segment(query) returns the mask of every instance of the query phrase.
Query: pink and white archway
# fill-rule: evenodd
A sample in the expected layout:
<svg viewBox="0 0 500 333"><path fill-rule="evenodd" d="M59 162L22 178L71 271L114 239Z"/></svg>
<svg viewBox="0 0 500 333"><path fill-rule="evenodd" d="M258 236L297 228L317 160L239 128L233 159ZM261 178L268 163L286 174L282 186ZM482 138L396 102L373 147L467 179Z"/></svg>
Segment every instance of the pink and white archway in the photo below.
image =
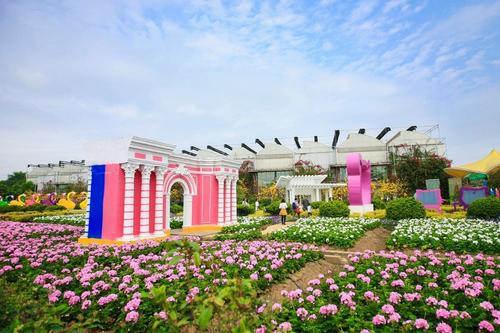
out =
<svg viewBox="0 0 500 333"><path fill-rule="evenodd" d="M90 164L89 191L90 195L84 236L79 240L84 243L97 242L121 242L164 237L170 234L170 192L173 184L180 183L184 190L184 224L183 228L185 232L217 230L223 226L236 222L236 184L238 177L239 163L224 156L211 158L201 158L174 153L174 146L151 140L137 137L133 137L127 141L100 145L89 160Z"/></svg>

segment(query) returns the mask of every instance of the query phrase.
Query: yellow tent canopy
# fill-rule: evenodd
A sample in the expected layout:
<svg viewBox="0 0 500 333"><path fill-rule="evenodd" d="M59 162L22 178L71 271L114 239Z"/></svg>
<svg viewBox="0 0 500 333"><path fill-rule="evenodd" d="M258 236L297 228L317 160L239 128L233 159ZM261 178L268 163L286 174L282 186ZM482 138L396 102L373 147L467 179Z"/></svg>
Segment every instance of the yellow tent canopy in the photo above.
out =
<svg viewBox="0 0 500 333"><path fill-rule="evenodd" d="M470 173L482 173L490 175L495 173L500 170L500 153L494 149L486 156L482 159L475 162L454 167L446 168L444 170L446 173L454 177L459 177L463 178Z"/></svg>

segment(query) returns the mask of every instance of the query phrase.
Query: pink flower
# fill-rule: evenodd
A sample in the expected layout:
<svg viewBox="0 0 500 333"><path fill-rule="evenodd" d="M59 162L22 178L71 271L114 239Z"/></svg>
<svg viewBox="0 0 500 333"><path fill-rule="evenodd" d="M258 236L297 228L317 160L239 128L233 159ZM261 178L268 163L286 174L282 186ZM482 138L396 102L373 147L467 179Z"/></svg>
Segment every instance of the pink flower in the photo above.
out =
<svg viewBox="0 0 500 333"><path fill-rule="evenodd" d="M334 315L338 310L337 306L333 304L327 304L329 305L322 306L319 311L321 315Z"/></svg>
<svg viewBox="0 0 500 333"><path fill-rule="evenodd" d="M375 315L372 320L373 324L379 326L377 325L382 325L386 324L386 318L382 315Z"/></svg>
<svg viewBox="0 0 500 333"><path fill-rule="evenodd" d="M282 305L279 303L274 303L272 307L272 311L274 312L283 310L282 309Z"/></svg>
<svg viewBox="0 0 500 333"><path fill-rule="evenodd" d="M287 332L292 330L292 325L288 322L284 322L280 324L278 328L281 332Z"/></svg>
<svg viewBox="0 0 500 333"><path fill-rule="evenodd" d="M436 328L436 332L441 333L452 333L452 327L447 324L442 322L438 324Z"/></svg>
<svg viewBox="0 0 500 333"><path fill-rule="evenodd" d="M81 309L84 310L88 309L90 307L91 303L91 301L90 300L86 300L84 301L83 301Z"/></svg>
<svg viewBox="0 0 500 333"><path fill-rule="evenodd" d="M255 330L255 333L265 333L266 331L266 327L264 326L262 326L258 328Z"/></svg>
<svg viewBox="0 0 500 333"><path fill-rule="evenodd" d="M132 312L128 312L125 319L128 322L137 322L137 321L139 318L139 313L135 311L130 311Z"/></svg>
<svg viewBox="0 0 500 333"><path fill-rule="evenodd" d="M304 320L304 318L308 315L308 311L305 309L301 307L302 308L298 308L296 311L297 316L303 320Z"/></svg>
<svg viewBox="0 0 500 333"><path fill-rule="evenodd" d="M415 320L415 327L419 329L422 329L427 330L429 328L429 324L428 324L427 320L419 318Z"/></svg>
<svg viewBox="0 0 500 333"><path fill-rule="evenodd" d="M495 330L494 326L492 324L485 320L484 320L479 323L479 329L482 330L484 329L485 330L489 332L494 332Z"/></svg>
<svg viewBox="0 0 500 333"><path fill-rule="evenodd" d="M387 314L392 314L396 311L395 310L393 306L389 304L386 304L382 306L382 311Z"/></svg>
<svg viewBox="0 0 500 333"><path fill-rule="evenodd" d="M156 316L161 319L163 320L167 320L167 315L165 311L162 311L158 313L155 313L155 317Z"/></svg>
<svg viewBox="0 0 500 333"><path fill-rule="evenodd" d="M484 301L480 303L480 307L484 309L485 310L490 311L494 309L494 307L491 303L487 301Z"/></svg>
<svg viewBox="0 0 500 333"><path fill-rule="evenodd" d="M399 293L395 292L391 292L389 298L389 302L396 304L398 304L401 300L402 296Z"/></svg>
<svg viewBox="0 0 500 333"><path fill-rule="evenodd" d="M306 297L306 300L311 303L314 303L315 301L315 297L312 295L310 295Z"/></svg>
<svg viewBox="0 0 500 333"><path fill-rule="evenodd" d="M254 280L258 280L258 274L256 271L254 274L253 272L250 276L250 279L256 281Z"/></svg>

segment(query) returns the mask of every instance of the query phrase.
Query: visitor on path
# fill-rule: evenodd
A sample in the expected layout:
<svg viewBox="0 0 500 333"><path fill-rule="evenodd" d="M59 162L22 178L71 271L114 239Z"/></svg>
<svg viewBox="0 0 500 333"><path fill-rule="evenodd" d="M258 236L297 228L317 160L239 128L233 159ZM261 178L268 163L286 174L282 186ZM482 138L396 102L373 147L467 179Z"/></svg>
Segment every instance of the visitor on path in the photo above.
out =
<svg viewBox="0 0 500 333"><path fill-rule="evenodd" d="M259 202L260 201L256 200L255 205L255 211L257 212L259 209Z"/></svg>
<svg viewBox="0 0 500 333"><path fill-rule="evenodd" d="M312 207L310 203L309 203L307 207L307 214L308 212L307 216L309 217L312 213Z"/></svg>
<svg viewBox="0 0 500 333"><path fill-rule="evenodd" d="M279 214L281 218L281 224L284 225L285 225L287 213L287 207L288 207L284 199L283 198L279 206Z"/></svg>

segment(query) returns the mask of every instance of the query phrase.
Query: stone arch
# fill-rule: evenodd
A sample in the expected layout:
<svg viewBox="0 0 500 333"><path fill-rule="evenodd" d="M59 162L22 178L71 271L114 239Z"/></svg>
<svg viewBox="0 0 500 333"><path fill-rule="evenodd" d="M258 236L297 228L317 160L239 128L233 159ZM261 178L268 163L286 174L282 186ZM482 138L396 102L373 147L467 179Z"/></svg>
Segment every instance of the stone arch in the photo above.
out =
<svg viewBox="0 0 500 333"><path fill-rule="evenodd" d="M197 194L197 189L195 181L192 175L188 173L178 173L174 171L166 174L164 184L164 221L164 228L170 229L170 194L172 187L175 183L179 183L183 189L183 227L190 227L192 224L193 210L192 197Z"/></svg>

